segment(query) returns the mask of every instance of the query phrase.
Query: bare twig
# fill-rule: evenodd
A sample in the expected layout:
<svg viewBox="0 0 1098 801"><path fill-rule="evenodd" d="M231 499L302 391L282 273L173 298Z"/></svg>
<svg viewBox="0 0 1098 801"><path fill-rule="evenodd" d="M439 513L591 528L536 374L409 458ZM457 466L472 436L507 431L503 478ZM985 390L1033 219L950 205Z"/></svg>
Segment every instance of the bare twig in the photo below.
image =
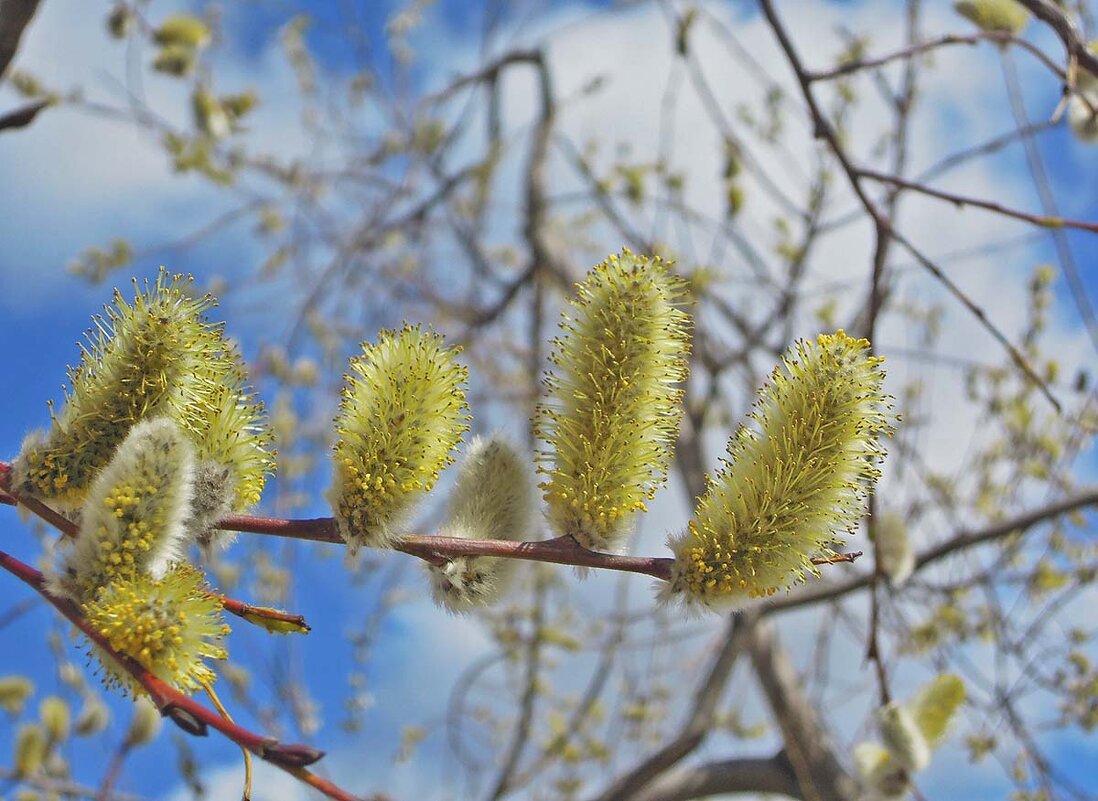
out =
<svg viewBox="0 0 1098 801"><path fill-rule="evenodd" d="M717 709L733 667L741 653L746 639L746 627L737 616L729 620L719 649L704 680L699 684L684 722L678 733L662 747L618 779L598 797L598 801L625 801L636 798L659 777L696 749L711 729Z"/></svg>
<svg viewBox="0 0 1098 801"><path fill-rule="evenodd" d="M356 801L355 797L333 784L310 773L305 767L321 759L324 753L306 745L281 743L273 738L257 734L226 720L214 711L194 701L154 675L132 658L114 650L100 632L85 619L82 610L71 600L54 595L46 589L44 577L41 572L0 550L0 567L20 579L39 594L141 685L164 716L169 718L186 732L196 736L204 736L209 728L213 728L241 747L246 749L261 759L294 775L336 801Z"/></svg>
<svg viewBox="0 0 1098 801"><path fill-rule="evenodd" d="M982 209L1010 218L1020 220L1039 227L1050 229L1074 229L1098 234L1098 223L1055 216L1033 214L1008 207L995 202L958 194L934 188L922 183L883 173L867 168L858 168L858 174L865 178L899 187L932 197L947 201L959 207L970 206Z"/></svg>
<svg viewBox="0 0 1098 801"><path fill-rule="evenodd" d="M1087 44L1064 11L1054 3L1041 0L1017 0L1053 30L1060 39L1070 58L1075 60L1079 65L1098 75L1098 55L1089 50Z"/></svg>
<svg viewBox="0 0 1098 801"><path fill-rule="evenodd" d="M811 704L805 696L799 678L788 657L777 641L771 626L766 621L758 621L750 630L748 647L757 676L775 719L782 731L786 754L799 787L796 797L811 801L844 801L857 797L855 782L837 759L835 748Z"/></svg>
<svg viewBox="0 0 1098 801"><path fill-rule="evenodd" d="M39 0L0 0L0 78L2 78L16 54L22 35L29 24L39 5Z"/></svg>
<svg viewBox="0 0 1098 801"><path fill-rule="evenodd" d="M896 51L877 57L859 59L845 62L829 70L807 72L807 77L810 82L828 81L858 72L883 66L898 60L910 60L915 57L945 46L960 44L972 46L984 42L992 42L1002 45L1009 44L1021 47L1029 52L1060 79L1065 80L1066 74L1063 68L1057 64L1036 46L1024 39L1005 32L987 31L967 35L947 34L937 38L908 45Z"/></svg>
<svg viewBox="0 0 1098 801"><path fill-rule="evenodd" d="M51 105L51 100L39 100L7 113L0 115L0 130L23 128L31 123L43 109Z"/></svg>
<svg viewBox="0 0 1098 801"><path fill-rule="evenodd" d="M1090 487L1060 500L1022 513L982 529L962 530L943 542L925 550L916 556L916 571L956 553L1019 533L1039 524L1079 509L1098 505L1098 487ZM801 593L770 601L763 607L763 614L768 615L838 599L868 586L871 580L870 575L861 575L843 582L831 585L818 585Z"/></svg>

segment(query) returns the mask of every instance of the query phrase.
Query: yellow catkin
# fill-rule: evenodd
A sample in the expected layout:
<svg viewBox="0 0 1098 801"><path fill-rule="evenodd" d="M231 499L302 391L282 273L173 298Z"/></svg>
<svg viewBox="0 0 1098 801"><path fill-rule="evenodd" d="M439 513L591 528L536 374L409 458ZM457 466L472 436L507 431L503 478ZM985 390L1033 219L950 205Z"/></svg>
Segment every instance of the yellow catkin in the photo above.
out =
<svg viewBox="0 0 1098 801"><path fill-rule="evenodd" d="M79 366L69 371L70 388L62 409L53 416L49 430L29 436L13 466L13 480L20 491L73 510L82 504L95 477L105 467L132 427L143 420L164 416L174 421L193 444L199 461L223 466L225 480L217 490L228 497L227 507L240 511L258 502L265 481L274 464L262 405L254 399L238 349L224 338L223 325L208 323L204 316L216 304L210 296L194 296L193 279L162 270L154 285L137 286L133 303L127 303L118 291L102 317L95 317Z"/></svg>
<svg viewBox="0 0 1098 801"><path fill-rule="evenodd" d="M106 640L114 651L132 658L154 675L181 691L190 693L215 680L215 674L205 663L205 659L224 659L228 655L220 642L229 631L222 618L220 600L209 593L201 573L188 564L175 565L160 580L144 575L116 581L107 586L83 607L88 621ZM102 665L104 684L138 696L143 690L127 671L108 654L93 645L92 650Z"/></svg>
<svg viewBox="0 0 1098 801"><path fill-rule="evenodd" d="M451 453L468 427L464 389L468 371L454 358L460 349L446 346L442 336L408 324L398 331L382 330L375 344L363 343L361 355L351 359L336 425L338 439L334 449L334 482L328 494L341 534L352 550L361 545L369 547L391 547L415 504L434 486L442 469L453 461Z"/></svg>
<svg viewBox="0 0 1098 801"><path fill-rule="evenodd" d="M877 465L884 455L878 439L891 431L887 397L882 391L881 359L870 354L868 340L852 338L841 331L792 346L761 392L755 410L728 443L729 462L708 483L707 493L699 500L687 530L669 543L676 557L671 576L660 597L722 609L733 608L804 580L806 573L815 572L811 557L829 553L836 537L853 530L864 510L865 499L879 474Z"/></svg>
<svg viewBox="0 0 1098 801"><path fill-rule="evenodd" d="M682 413L682 384L687 374L690 320L679 307L685 301L686 285L663 260L635 255L626 250L596 266L579 286L561 323L562 336L555 340L546 382L549 397L536 409L536 429L548 447L539 453L539 471L548 478L542 484L550 524L560 535L570 535L586 548L602 551L618 550L630 532L635 513L642 510L665 480Z"/></svg>

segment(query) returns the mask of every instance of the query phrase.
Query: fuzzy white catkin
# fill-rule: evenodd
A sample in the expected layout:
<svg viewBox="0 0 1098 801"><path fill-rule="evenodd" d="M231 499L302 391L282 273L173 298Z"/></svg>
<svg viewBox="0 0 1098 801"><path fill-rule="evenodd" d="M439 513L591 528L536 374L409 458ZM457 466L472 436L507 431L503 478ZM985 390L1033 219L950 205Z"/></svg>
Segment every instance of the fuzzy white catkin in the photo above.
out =
<svg viewBox="0 0 1098 801"><path fill-rule="evenodd" d="M140 696L135 699L132 718L125 740L126 745L131 748L145 745L155 739L160 730L162 723L162 716L153 702L145 696Z"/></svg>
<svg viewBox="0 0 1098 801"><path fill-rule="evenodd" d="M473 539L521 540L529 534L533 522L534 494L532 471L526 459L501 435L486 438L475 438L466 449L450 499L448 516L440 531L440 536ZM516 560L481 556L454 557L442 566L428 565L433 597L438 604L453 612L462 612L493 603L506 590Z"/></svg>
<svg viewBox="0 0 1098 801"><path fill-rule="evenodd" d="M885 512L878 521L875 530L876 557L879 565L893 587L901 587L911 575L915 566L915 556L904 518L893 512Z"/></svg>
<svg viewBox="0 0 1098 801"><path fill-rule="evenodd" d="M893 702L888 704L879 711L879 728L883 742L894 760L903 767L912 772L921 771L929 765L931 756L930 746L918 725L910 709L901 703Z"/></svg>
<svg viewBox="0 0 1098 801"><path fill-rule="evenodd" d="M1098 108L1098 89L1092 88L1083 90L1083 96L1073 95L1068 105L1068 121L1074 135L1082 142L1091 143L1098 141L1098 114L1093 110ZM1093 82L1093 76L1088 79Z"/></svg>
<svg viewBox="0 0 1098 801"><path fill-rule="evenodd" d="M136 423L119 446L110 461L93 482L81 512L79 533L74 546L66 555L58 573L50 577L50 589L83 602L91 599L97 590L123 574L161 576L172 562L180 560L188 538L186 524L193 495L194 448L175 423L166 417Z"/></svg>
<svg viewBox="0 0 1098 801"><path fill-rule="evenodd" d="M870 798L891 799L905 797L910 787L910 782L904 769L893 760L888 750L876 743L868 742L861 742L854 747L853 758L856 770L863 783L870 792Z"/></svg>

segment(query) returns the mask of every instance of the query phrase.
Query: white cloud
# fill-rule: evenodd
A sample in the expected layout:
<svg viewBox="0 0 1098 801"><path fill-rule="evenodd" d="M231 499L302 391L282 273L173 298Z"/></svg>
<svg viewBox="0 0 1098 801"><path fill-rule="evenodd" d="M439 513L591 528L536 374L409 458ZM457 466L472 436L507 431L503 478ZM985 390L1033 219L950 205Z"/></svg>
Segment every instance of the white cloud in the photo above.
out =
<svg viewBox="0 0 1098 801"><path fill-rule="evenodd" d="M156 132L139 128L127 119L64 105L44 111L28 129L5 134L0 151L0 173L11 190L0 195L0 236L5 242L5 254L0 260L0 303L25 311L54 301L57 291L70 291L75 282L66 275L66 264L89 245L102 245L117 235L131 240L139 250L181 238L242 201L243 194L214 187L198 176L174 174ZM153 49L110 40L104 29L106 5L60 0L43 5L24 37L14 68L30 72L48 88L65 93L81 87L85 102L126 112L129 98L178 130L190 128L190 83L148 71ZM307 139L300 127L296 85L275 41L269 42L257 55L247 58L230 44L216 54L214 91L229 93L255 87L262 101L248 122L256 131L249 141L257 149L282 155L307 152ZM254 265L225 263L210 266L225 274L252 270ZM6 107L17 101L9 88L0 93ZM140 263L136 268L147 273L157 265ZM156 17L171 11L158 4Z"/></svg>

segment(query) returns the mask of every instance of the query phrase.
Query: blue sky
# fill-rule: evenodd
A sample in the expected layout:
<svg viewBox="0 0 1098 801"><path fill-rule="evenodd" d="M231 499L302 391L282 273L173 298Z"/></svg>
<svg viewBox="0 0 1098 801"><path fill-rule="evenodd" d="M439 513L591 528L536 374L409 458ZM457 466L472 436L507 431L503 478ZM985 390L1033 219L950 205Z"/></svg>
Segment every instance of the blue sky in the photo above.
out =
<svg viewBox="0 0 1098 801"><path fill-rule="evenodd" d="M247 224L235 225L190 250L156 250L155 246L199 225L227 207L225 196L192 176L172 176L154 142L126 125L62 108L47 112L28 130L0 135L0 336L5 348L0 455L13 457L26 431L47 423L46 398L60 399L59 389L90 315L109 300L112 284L94 287L66 273L66 266L82 249L125 235L146 253L132 269L140 279L154 277L159 262L204 282L220 275L245 276L264 255ZM290 561L302 588L290 604L315 624L308 641L272 641L239 625L229 647L254 662L288 658L308 674L325 723L313 743L333 747L332 770L359 790L387 790L400 799L444 784L453 763L439 737L429 741L421 758L397 767L390 765L402 724L440 719L453 678L490 644L477 625L455 620L424 603L411 604L387 621L366 677L375 702L363 733L350 739L337 729L351 654L343 635L376 600L377 589L353 589L337 555L320 558L313 547L266 544L274 560ZM513 21L517 41L548 39L563 92L583 83L585 58L621 71L605 105L578 105L563 123L577 142L597 133L624 141L637 129L634 145L641 154L653 150L645 122L651 75L668 57L658 48L640 58L636 42L663 41L663 16L649 7L609 15L576 3L533 11ZM227 4L227 44L220 56L228 92L258 85L265 101L252 126L280 153L308 153L309 140L300 129L290 74L276 56L277 31L292 5ZM61 88L84 82L95 96L117 98L117 79L125 70L125 49L99 33L107 5L46 0L17 63ZM950 52L928 88L939 110L920 121L913 150L914 172L934 160L951 141L976 141L1011 127L994 57L979 62ZM457 1L440 4L413 40L422 54L415 76L426 89L476 63L480 13ZM958 213L935 202L912 202L902 221L928 251L935 255L1024 233L1026 229L970 211ZM1043 153L1066 216L1098 218L1098 150L1078 144L1062 126L1042 139ZM876 49L885 50L897 40L894 7L868 3L782 3L814 63L821 64L837 50L833 41L811 42L813 26L830 31L841 18L874 31ZM991 315L1013 331L1022 320L1016 280L1053 251L1047 241L1011 252L1017 263L998 264L990 257L959 267L957 279L986 301ZM1018 147L946 179L945 186L1037 210ZM41 607L2 632L3 642L30 642L34 647L4 649L0 673L24 672L43 677L40 693L59 689L42 633L58 626L52 613ZM230 297L218 312L249 356L286 326L277 308L257 314L253 304ZM166 737L133 759L122 786L163 798L179 789L173 772L156 768L175 753ZM344 75L355 63L339 37L338 4L302 4L319 17L309 38L326 70ZM215 737L191 743L213 786L234 794L238 785L238 756L229 743ZM1096 366L1060 278L1054 332L1069 365ZM946 326L952 348L990 360L1002 357L992 342L953 306ZM835 267L812 277L821 284L859 274L864 263L849 264L849 253L864 251L865 232L852 232L825 245ZM1057 88L1019 54L1031 117L1042 118L1055 105ZM665 530L682 519L682 504L664 498L644 528L639 550L658 551ZM2 510L10 552L34 563L41 550L12 512ZM150 78L149 94L173 119L186 119L185 93L163 79ZM391 7L364 3L363 25L372 48L380 48ZM929 798L956 786L955 752L927 775ZM691 147L689 116L681 126L683 168L703 171L710 141ZM967 771L973 797L998 797L1003 787L989 772ZM265 771L258 778L255 798L295 798L289 786ZM1091 291L1098 289L1088 257L1095 247L1092 237L1070 235ZM530 107L521 78L510 91L509 123L521 124ZM946 460L965 419L936 432L930 451ZM115 742L110 738L82 753L75 773L82 776ZM26 595L23 587L0 581L0 612ZM1065 740L1064 752L1095 756L1094 737ZM868 114L852 136L860 146L870 141L880 122ZM956 385L942 377L934 386L940 405L955 400ZM589 579L576 592L604 597L613 583ZM745 26L758 25L754 15L736 3L726 15ZM957 25L947 10L933 8L929 27ZM324 514L319 488L302 516ZM714 199L720 188L701 182L698 199ZM811 617L790 621L790 632L812 629ZM1049 36L1035 32L1034 39L1052 53L1059 52ZM156 2L150 15L166 15L176 4ZM638 581L632 595L643 604L648 588ZM752 221L760 231L770 223L761 210ZM66 644L70 659L83 666L84 655ZM13 102L10 91L0 90L0 109ZM127 292L129 270L117 278ZM890 331L896 342L904 342L904 331ZM1088 462L1079 480L1095 474ZM0 750L8 739L0 724ZM392 570L402 556L384 562Z"/></svg>

